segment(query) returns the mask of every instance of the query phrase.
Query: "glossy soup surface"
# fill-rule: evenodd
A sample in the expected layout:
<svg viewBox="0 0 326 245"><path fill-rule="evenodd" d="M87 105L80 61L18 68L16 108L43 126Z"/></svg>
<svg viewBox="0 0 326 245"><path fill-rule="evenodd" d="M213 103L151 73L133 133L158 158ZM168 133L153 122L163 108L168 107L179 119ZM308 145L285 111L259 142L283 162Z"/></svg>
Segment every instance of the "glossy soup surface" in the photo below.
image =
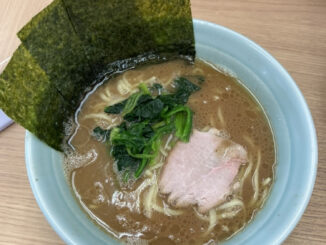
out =
<svg viewBox="0 0 326 245"><path fill-rule="evenodd" d="M210 244L227 239L246 225L263 204L270 190L273 180L273 168L275 161L275 152L272 132L267 119L260 106L254 98L237 80L202 61L197 60L194 65L190 65L180 60L155 65L147 66L128 71L121 75L106 82L89 95L78 114L75 132L72 134L70 142L74 149L66 152L66 161L67 173L74 192L82 207L90 216L94 220L112 236L130 244ZM205 81L201 85L201 90L195 93L190 97L188 105L194 112L194 122L193 127L199 130L206 130L213 127L219 130L233 141L244 146L248 153L249 162L241 166L232 188L232 193L225 199L232 204L229 208L216 209L217 224L211 228L208 214L201 215L196 211L196 207L177 209L168 204L166 198L158 193L156 197L156 204L163 209L167 208L177 212L165 213L153 210L150 216L144 212L144 200L148 194L150 186L150 173L159 177L161 166L142 175L136 182L128 185L121 185L114 170L114 160L110 157L108 148L102 143L95 140L91 135L95 127L109 128L121 124L121 118L116 115L109 115L103 112L104 107L121 101L129 97L131 93L137 91L137 86L141 81L148 84L159 83L169 90L173 79L179 76L189 77L190 81L194 75L200 75L205 77ZM164 164L165 157L163 153L159 160ZM168 154L169 148L162 151ZM255 189L257 195L253 197Z"/></svg>

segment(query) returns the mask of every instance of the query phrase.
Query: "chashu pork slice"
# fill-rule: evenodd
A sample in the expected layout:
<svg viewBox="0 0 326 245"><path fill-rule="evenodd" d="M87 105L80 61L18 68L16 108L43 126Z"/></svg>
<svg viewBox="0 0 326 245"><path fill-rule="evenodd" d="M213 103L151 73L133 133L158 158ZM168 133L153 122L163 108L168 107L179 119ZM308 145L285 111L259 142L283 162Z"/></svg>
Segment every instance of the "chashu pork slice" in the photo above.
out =
<svg viewBox="0 0 326 245"><path fill-rule="evenodd" d="M240 165L247 162L247 152L242 146L228 139L218 136L218 129L211 129L207 132L201 132L195 129L188 143L178 142L169 155L160 176L159 183L159 189L162 194L168 194L168 200L170 204L179 207L186 207L192 205L197 205L199 212L204 213L224 201L226 197L230 192L234 179L238 172Z"/></svg>

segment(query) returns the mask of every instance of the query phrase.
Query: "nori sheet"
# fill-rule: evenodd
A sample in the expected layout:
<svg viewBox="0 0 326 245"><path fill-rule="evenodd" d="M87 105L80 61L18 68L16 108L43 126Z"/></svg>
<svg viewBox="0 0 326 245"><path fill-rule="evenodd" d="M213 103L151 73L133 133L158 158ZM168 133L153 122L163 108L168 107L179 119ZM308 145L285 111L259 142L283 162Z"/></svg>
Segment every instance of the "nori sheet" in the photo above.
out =
<svg viewBox="0 0 326 245"><path fill-rule="evenodd" d="M0 107L12 118L56 150L62 150L62 142L64 138L64 125L74 114L87 88L96 84L105 76L109 77L113 75L145 63L155 63L180 57L193 61L195 53L193 27L189 0L78 0L56 0L31 20L18 34L23 44L18 48L4 72L0 76Z"/></svg>
<svg viewBox="0 0 326 245"><path fill-rule="evenodd" d="M72 106L77 109L79 105L86 87L91 85L94 81L94 74L86 57L82 43L75 32L69 19L65 8L61 0L54 0L47 8L32 19L18 34L19 37L24 45L46 73L57 89Z"/></svg>
<svg viewBox="0 0 326 245"><path fill-rule="evenodd" d="M1 75L0 80L0 104L3 111L14 120L20 124L56 150L62 150L61 145L64 138L64 130L63 123L74 111L70 106L63 98L54 86L47 75L23 45L20 45L13 55L5 70Z"/></svg>
<svg viewBox="0 0 326 245"><path fill-rule="evenodd" d="M193 59L195 54L194 38L191 11L189 0L113 0L98 0L94 1L86 0L63 0L75 29L81 39L84 43L87 56L96 67L97 72L105 71L107 64L120 60L143 54L152 54L161 59L169 59L174 58L180 55L186 55Z"/></svg>

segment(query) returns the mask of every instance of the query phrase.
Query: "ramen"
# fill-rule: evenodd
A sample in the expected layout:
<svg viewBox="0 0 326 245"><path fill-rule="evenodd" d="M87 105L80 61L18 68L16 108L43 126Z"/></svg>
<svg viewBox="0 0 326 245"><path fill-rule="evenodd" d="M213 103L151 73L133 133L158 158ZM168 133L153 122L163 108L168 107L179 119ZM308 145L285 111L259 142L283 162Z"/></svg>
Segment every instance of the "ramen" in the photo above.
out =
<svg viewBox="0 0 326 245"><path fill-rule="evenodd" d="M236 79L225 72L199 59L193 65L181 60L177 60L160 64L144 66L124 73L103 83L88 95L76 115L76 127L70 137L65 159L66 171L74 193L82 207L92 219L113 237L128 244L212 244L229 238L244 227L264 204L273 183L273 169L275 162L275 149L272 131L264 111L250 92ZM171 128L159 137L156 154L130 152L132 148L126 148L137 164L136 170L124 170L124 158L117 158L112 149L115 147L112 134L123 124L127 114L105 112L104 108L120 104L126 107L126 100L140 93L140 84L154 92L147 98L152 102L165 95L175 98L176 82L182 77L198 88L191 92L185 104L176 107L193 112L179 122L186 122L192 115L192 122L188 137L178 137L178 129ZM163 113L167 106L163 104L153 120L151 127L155 129L162 126L159 116L164 118L163 123L171 122L169 118L165 117L174 113ZM94 133L95 128L106 130L99 140ZM142 160L137 160L140 155L148 162L139 171ZM180 135L187 129L181 129ZM133 119L139 123L140 118ZM111 133L107 138L105 132ZM146 140L141 143L147 146ZM148 123L150 119L143 120Z"/></svg>

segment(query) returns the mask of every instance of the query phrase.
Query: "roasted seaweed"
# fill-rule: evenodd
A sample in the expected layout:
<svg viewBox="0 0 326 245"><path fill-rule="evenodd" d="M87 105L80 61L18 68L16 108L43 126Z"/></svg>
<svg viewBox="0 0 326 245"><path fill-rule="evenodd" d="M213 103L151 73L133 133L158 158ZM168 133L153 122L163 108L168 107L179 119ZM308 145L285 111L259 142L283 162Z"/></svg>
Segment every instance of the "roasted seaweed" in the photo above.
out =
<svg viewBox="0 0 326 245"><path fill-rule="evenodd" d="M190 4L189 0L157 0L153 1L143 0L103 0L97 1L81 0L77 1L73 0L63 0L70 18L76 31L85 45L86 54L93 64L97 64L97 71L101 72L107 68L106 64L111 64L117 60L121 60L140 55L153 55L160 59L168 59L177 57L181 55L189 56L192 59L195 53L194 44L194 39Z"/></svg>
<svg viewBox="0 0 326 245"><path fill-rule="evenodd" d="M61 150L61 144L64 137L64 126L63 122L74 112L73 108L66 102L54 86L45 72L34 59L22 44L16 51L0 78L0 103L2 110L14 120L20 124L56 150Z"/></svg>
<svg viewBox="0 0 326 245"><path fill-rule="evenodd" d="M49 145L58 150L62 150L61 144L64 137L64 126L74 114L86 92L93 86L105 78L110 78L116 74L143 64L160 62L180 57L193 61L195 55L193 30L189 0L173 0L169 1L161 0L150 1L142 0L99 0L95 1L85 0L76 1L72 0L56 0L31 20L18 34L22 42L21 46L17 49L5 71L0 76L0 107L12 118Z"/></svg>
<svg viewBox="0 0 326 245"><path fill-rule="evenodd" d="M94 81L94 74L86 57L82 43L76 33L74 32L73 27L67 15L66 10L61 0L55 0L51 5L31 20L18 34L19 37L31 55L45 72L53 84L66 100L75 108L79 106L81 98L86 88L91 86Z"/></svg>

